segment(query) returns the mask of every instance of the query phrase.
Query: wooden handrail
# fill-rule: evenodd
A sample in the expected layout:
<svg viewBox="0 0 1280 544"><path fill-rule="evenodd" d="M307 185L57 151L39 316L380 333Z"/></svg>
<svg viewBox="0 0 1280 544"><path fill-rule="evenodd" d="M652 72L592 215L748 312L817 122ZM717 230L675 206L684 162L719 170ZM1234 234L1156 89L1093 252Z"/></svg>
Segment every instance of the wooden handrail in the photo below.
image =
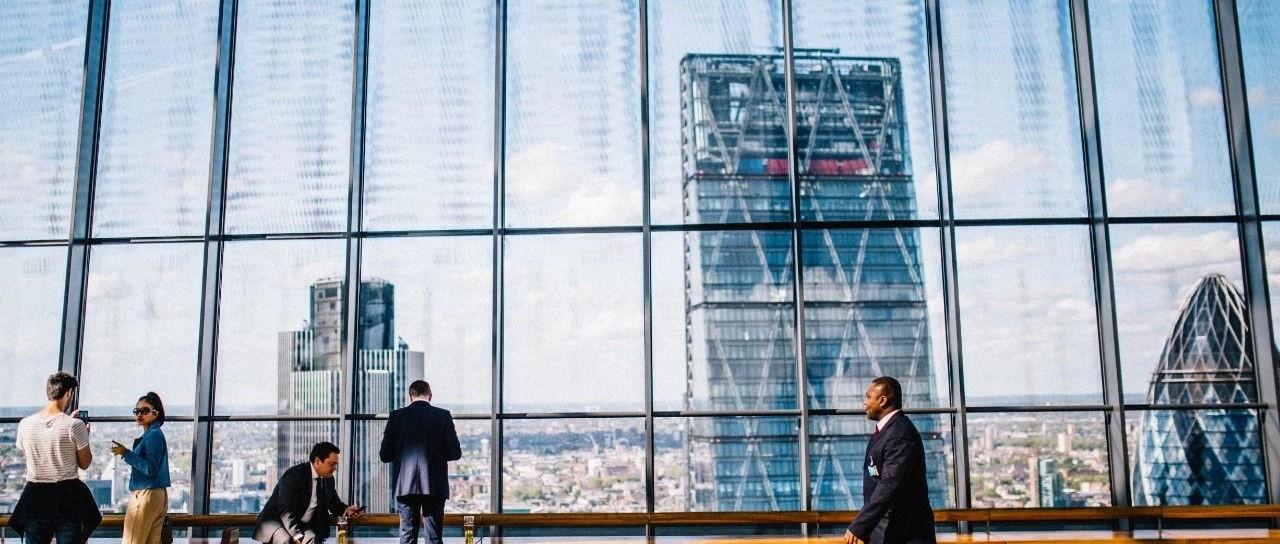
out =
<svg viewBox="0 0 1280 544"><path fill-rule="evenodd" d="M805 523L846 524L856 515L856 511L811 511L807 512L703 512L637 513L472 513L476 526L571 527L617 527L716 525L768 525ZM980 523L1020 522L1091 521L1103 522L1124 519L1185 520L1280 519L1280 505L1234 505L1230 506L1189 506L1042 508L936 509L934 522L947 523L962 521ZM219 527L252 526L256 521L255 514L214 514L210 515L170 514L171 524L176 527ZM398 525L398 516L394 514L371 514L352 521L352 525L392 527ZM121 527L124 515L106 514L101 525L105 527ZM446 514L445 525L461 526L464 514ZM8 527L9 516L0 516L0 527Z"/></svg>

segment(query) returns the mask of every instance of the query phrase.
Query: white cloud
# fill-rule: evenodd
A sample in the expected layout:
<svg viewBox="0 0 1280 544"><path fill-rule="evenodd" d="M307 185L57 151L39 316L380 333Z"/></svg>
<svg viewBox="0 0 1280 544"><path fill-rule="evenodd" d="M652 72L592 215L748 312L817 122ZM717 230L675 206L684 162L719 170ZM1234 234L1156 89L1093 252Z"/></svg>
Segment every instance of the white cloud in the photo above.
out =
<svg viewBox="0 0 1280 544"><path fill-rule="evenodd" d="M507 187L508 207L517 213L521 210L539 210L538 224L567 225L634 224L640 221L641 192L638 185L630 184L594 173L595 167L575 159L578 155L552 142L548 142L529 147L513 155L507 163Z"/></svg>
<svg viewBox="0 0 1280 544"><path fill-rule="evenodd" d="M1215 230L1200 234L1190 235L1168 234L1163 233L1140 236L1113 250L1115 268L1129 272L1165 272L1189 269L1193 270L1215 265L1221 267L1234 266L1238 268L1237 240L1231 231Z"/></svg>
<svg viewBox="0 0 1280 544"><path fill-rule="evenodd" d="M1269 130L1271 134L1276 136L1280 136L1280 120L1276 120L1269 124Z"/></svg>
<svg viewBox="0 0 1280 544"><path fill-rule="evenodd" d="M957 245L957 254L962 268L968 270L1003 263L1014 263L1024 261L1028 257L1034 254L1035 249L1032 245L1023 243L1014 244L1001 242L1006 239L996 236L988 236L980 238L961 240Z"/></svg>
<svg viewBox="0 0 1280 544"><path fill-rule="evenodd" d="M1250 105L1255 106L1266 104L1270 97L1269 89L1264 85L1252 85L1247 92L1247 98Z"/></svg>
<svg viewBox="0 0 1280 544"><path fill-rule="evenodd" d="M1203 86L1197 88L1192 91L1191 96L1192 103L1198 107L1203 107L1222 106L1222 102L1220 90L1216 88L1208 86Z"/></svg>
<svg viewBox="0 0 1280 544"><path fill-rule="evenodd" d="M1113 209L1174 209L1185 203L1184 192L1181 188L1167 186L1161 186L1145 178L1118 178L1107 183L1107 194L1108 206Z"/></svg>
<svg viewBox="0 0 1280 544"><path fill-rule="evenodd" d="M957 154L951 159L952 169L953 189L958 196L970 196L1008 189L1010 183L1015 183L1029 172L1049 170L1050 166L1049 154L1043 150L1033 146L1001 139L989 141L977 149L970 152Z"/></svg>

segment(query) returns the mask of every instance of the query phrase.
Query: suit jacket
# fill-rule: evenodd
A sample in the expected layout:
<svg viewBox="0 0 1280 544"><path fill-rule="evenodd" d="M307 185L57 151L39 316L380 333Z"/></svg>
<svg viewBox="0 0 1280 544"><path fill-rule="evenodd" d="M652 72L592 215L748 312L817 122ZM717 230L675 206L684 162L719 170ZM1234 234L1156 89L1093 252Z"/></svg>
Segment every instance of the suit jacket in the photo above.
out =
<svg viewBox="0 0 1280 544"><path fill-rule="evenodd" d="M920 434L905 413L898 412L886 424L873 441L869 443L863 464L863 507L849 527L849 531L859 538L872 544L891 543L931 544L936 542L933 514L929 499L923 443Z"/></svg>
<svg viewBox="0 0 1280 544"><path fill-rule="evenodd" d="M345 511L348 505L341 501L335 489L334 477L322 478L316 486L317 505L310 521L306 523L301 521L311 501L312 469L309 462L304 462L290 468L281 475L270 497L258 517L253 538L261 542L269 542L272 534L278 526L282 526L292 535L301 535L306 529L310 529L315 533L317 542L327 538L329 531L329 515L340 515Z"/></svg>
<svg viewBox="0 0 1280 544"><path fill-rule="evenodd" d="M429 495L445 499L449 498L448 461L461 459L461 451L451 413L447 410L432 406L428 401L416 401L392 412L386 426L379 454L383 463L391 463L394 495L398 497L413 495Z"/></svg>

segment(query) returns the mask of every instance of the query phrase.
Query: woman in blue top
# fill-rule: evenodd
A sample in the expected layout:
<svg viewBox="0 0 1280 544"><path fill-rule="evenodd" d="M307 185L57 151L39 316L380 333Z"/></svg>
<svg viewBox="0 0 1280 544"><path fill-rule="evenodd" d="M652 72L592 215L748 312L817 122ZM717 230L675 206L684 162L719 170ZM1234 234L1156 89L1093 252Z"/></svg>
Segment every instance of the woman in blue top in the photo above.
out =
<svg viewBox="0 0 1280 544"><path fill-rule="evenodd" d="M157 393L149 392L137 401L133 414L138 425L144 429L142 435L134 441L132 450L114 441L111 451L131 467L129 487L131 494L124 522L123 544L160 544L163 519L168 509L167 489L170 485L169 465L166 439L161 429L165 419L163 403Z"/></svg>

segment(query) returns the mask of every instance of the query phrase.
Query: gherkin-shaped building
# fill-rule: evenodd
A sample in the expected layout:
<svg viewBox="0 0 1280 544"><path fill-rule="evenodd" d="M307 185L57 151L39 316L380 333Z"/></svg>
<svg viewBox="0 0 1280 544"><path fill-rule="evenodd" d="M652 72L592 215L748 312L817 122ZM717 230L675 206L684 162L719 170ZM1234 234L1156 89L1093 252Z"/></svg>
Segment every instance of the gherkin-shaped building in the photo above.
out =
<svg viewBox="0 0 1280 544"><path fill-rule="evenodd" d="M1265 486L1258 420L1250 411L1237 409L1201 409L1197 410L1149 410L1142 416L1135 462L1135 501L1144 505L1233 504L1264 502ZM1223 275L1210 275L1202 279L1183 307L1150 382L1147 401L1152 404L1204 404L1256 402L1257 397L1247 304L1239 291Z"/></svg>

